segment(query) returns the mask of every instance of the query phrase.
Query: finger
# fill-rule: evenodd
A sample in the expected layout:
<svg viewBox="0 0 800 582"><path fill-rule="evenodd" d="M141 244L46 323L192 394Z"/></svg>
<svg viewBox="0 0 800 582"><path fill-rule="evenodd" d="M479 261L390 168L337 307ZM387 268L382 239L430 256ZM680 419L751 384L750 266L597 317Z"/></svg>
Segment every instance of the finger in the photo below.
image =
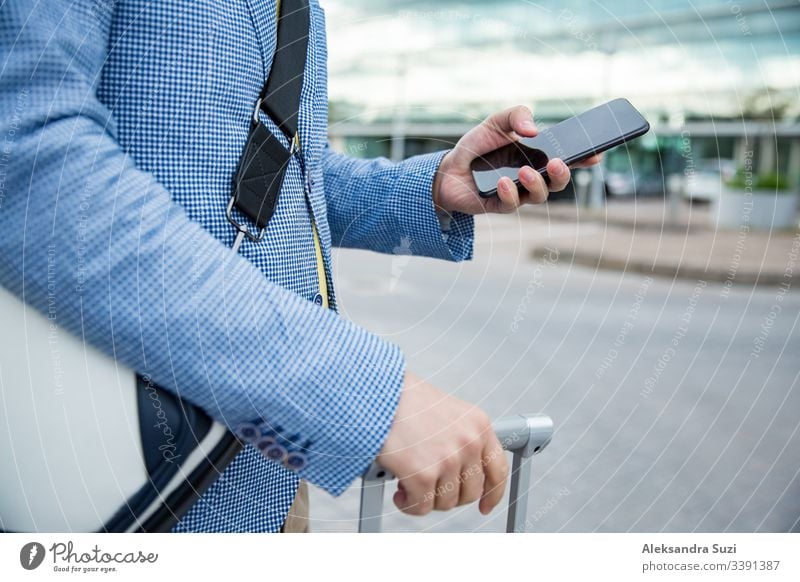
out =
<svg viewBox="0 0 800 582"><path fill-rule="evenodd" d="M528 193L527 202L535 204L540 204L547 200L549 192L548 187L540 173L534 170L530 166L526 166L520 169L519 175L520 183Z"/></svg>
<svg viewBox="0 0 800 582"><path fill-rule="evenodd" d="M453 472L440 480L437 484L435 491L435 498L434 509L444 511L452 509L458 504L460 495L460 484L459 477L457 472Z"/></svg>
<svg viewBox="0 0 800 582"><path fill-rule="evenodd" d="M442 460L439 465L440 475L434 491L434 509L439 510L449 510L456 506L459 496L460 481L458 472L461 464L458 453L454 453Z"/></svg>
<svg viewBox="0 0 800 582"><path fill-rule="evenodd" d="M432 510L434 505L436 480L434 476L426 472L420 472L409 478L400 481L398 485L398 489L393 496L393 500L396 506L403 512L412 515L424 515L428 513Z"/></svg>
<svg viewBox="0 0 800 582"><path fill-rule="evenodd" d="M484 480L484 474L482 462L479 459L478 462L465 466L462 470L460 475L461 485L458 502L458 505L463 505L471 503L481 498L483 492Z"/></svg>
<svg viewBox="0 0 800 582"><path fill-rule="evenodd" d="M483 458L485 479L483 485L483 492L479 506L479 510L484 514L488 514L502 499L504 492L509 470L507 460L501 445L495 436L491 433L490 440L485 450Z"/></svg>
<svg viewBox="0 0 800 582"><path fill-rule="evenodd" d="M558 192L563 190L569 182L571 175L569 169L563 161L557 158L554 158L549 161L546 168L548 176L550 178L549 191L554 192Z"/></svg>
<svg viewBox="0 0 800 582"><path fill-rule="evenodd" d="M503 213L513 212L520 204L520 196L519 191L515 183L509 177L504 177L499 180L497 185L498 199L497 211Z"/></svg>
<svg viewBox="0 0 800 582"><path fill-rule="evenodd" d="M587 159L572 165L569 167L576 168L584 168L593 166L600 162L602 158L602 154L597 154Z"/></svg>

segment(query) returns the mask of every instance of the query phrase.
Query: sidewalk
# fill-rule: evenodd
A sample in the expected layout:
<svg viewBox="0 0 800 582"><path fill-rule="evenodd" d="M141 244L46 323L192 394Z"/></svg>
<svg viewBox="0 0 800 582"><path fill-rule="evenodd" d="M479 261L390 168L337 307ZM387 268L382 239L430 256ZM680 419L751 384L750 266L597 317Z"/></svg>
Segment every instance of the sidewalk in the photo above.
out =
<svg viewBox="0 0 800 582"><path fill-rule="evenodd" d="M772 285L791 283L793 274L800 272L800 229L773 232L748 229L717 231L710 226L708 206L692 205L682 202L674 217L670 217L668 208L663 200L610 201L603 210L593 211L578 207L574 202L556 202L537 207L525 207L525 217L533 221L549 223L568 223L577 226L572 237L555 236L544 242L538 241L532 250L536 257L548 254L546 247L558 248L560 260L594 268L622 270L673 278L698 279L723 282L727 284Z"/></svg>

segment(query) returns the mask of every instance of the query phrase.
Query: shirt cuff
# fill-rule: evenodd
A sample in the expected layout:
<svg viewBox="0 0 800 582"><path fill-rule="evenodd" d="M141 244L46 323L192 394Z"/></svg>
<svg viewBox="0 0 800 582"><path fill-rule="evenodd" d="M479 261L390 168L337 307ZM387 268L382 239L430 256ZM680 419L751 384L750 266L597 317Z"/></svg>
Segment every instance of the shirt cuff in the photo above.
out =
<svg viewBox="0 0 800 582"><path fill-rule="evenodd" d="M449 213L442 211L437 211L433 203L432 192L434 178L446 151L412 157L401 163L403 167L395 189L393 207L398 230L408 242L404 247L412 254L452 261L468 260L472 258L474 238L474 218L470 215L458 212Z"/></svg>

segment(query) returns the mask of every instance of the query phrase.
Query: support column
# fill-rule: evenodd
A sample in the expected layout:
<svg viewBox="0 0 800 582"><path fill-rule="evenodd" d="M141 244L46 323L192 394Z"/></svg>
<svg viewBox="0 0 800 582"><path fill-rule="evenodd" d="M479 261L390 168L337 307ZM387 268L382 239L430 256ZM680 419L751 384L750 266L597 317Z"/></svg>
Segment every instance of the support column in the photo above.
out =
<svg viewBox="0 0 800 582"><path fill-rule="evenodd" d="M759 174L768 174L776 172L776 166L775 135L768 135L759 139L759 147L757 163Z"/></svg>
<svg viewBox="0 0 800 582"><path fill-rule="evenodd" d="M796 190L800 185L800 138L794 137L791 142L786 172L790 182L789 182Z"/></svg>

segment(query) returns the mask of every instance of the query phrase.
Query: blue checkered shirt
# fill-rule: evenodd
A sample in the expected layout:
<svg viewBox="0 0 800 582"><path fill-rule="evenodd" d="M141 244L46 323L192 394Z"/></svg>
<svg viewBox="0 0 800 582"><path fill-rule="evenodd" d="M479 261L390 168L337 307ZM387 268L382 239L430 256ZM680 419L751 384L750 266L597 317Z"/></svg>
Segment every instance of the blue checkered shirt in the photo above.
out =
<svg viewBox="0 0 800 582"><path fill-rule="evenodd" d="M295 159L290 165L275 214L261 243L245 242L238 257L230 249L235 233L225 218L225 207L258 94L270 70L276 41L276 5L270 0L224 0L156 2L148 0L12 0L4 2L0 22L0 220L0 284L43 312L48 309L48 286L55 285L58 323L128 366L199 406L230 427L258 419L280 428L288 447L305 452L308 462L297 474L247 446L178 524L176 531L277 531L283 523L301 477L338 495L369 465L381 446L393 418L404 373L404 358L397 347L312 302L319 286L311 226L312 215L317 224L329 281L332 245L391 253L396 248L451 261L471 256L473 228L471 218L457 214L444 235L431 201L431 184L442 154L419 156L395 165L384 159L355 160L334 152L327 147L327 80L324 12L312 0L310 38L299 123L306 177ZM310 185L310 212L304 197L303 179ZM269 119L262 119L275 135L284 138Z"/></svg>

